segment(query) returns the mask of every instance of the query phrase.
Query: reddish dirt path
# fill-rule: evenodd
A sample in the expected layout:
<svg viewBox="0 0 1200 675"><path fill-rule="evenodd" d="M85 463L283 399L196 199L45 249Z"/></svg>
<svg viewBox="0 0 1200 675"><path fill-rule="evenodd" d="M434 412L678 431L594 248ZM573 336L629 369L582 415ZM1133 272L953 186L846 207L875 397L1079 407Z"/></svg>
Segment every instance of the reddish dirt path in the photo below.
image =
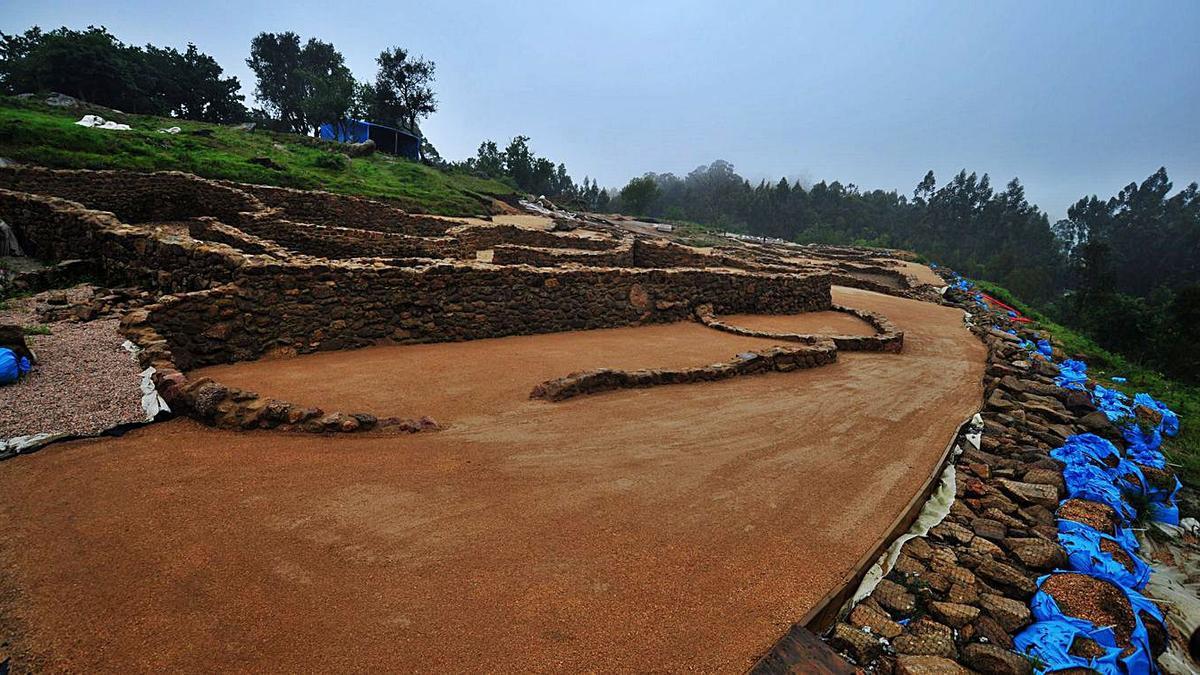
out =
<svg viewBox="0 0 1200 675"><path fill-rule="evenodd" d="M694 367L732 359L739 352L770 347L780 342L723 333L691 321L673 324L525 336L465 342L401 346L383 346L351 351L318 353L297 359L243 363L207 368L196 373L226 384L305 405L330 409L371 412L383 416L431 416L443 424L454 424L461 419L512 412L531 414L544 410L543 402L523 402L538 383L576 371L600 368L629 369ZM828 311L782 317L791 330L819 333L873 334L870 325L845 313Z"/></svg>
<svg viewBox="0 0 1200 675"><path fill-rule="evenodd" d="M843 353L832 367L707 383L615 392L553 404L522 399L489 414L459 415L445 432L399 437L214 432L181 419L117 439L63 444L0 465L0 577L7 588L4 618L50 670L366 670L443 671L584 670L743 670L833 585L874 542L926 477L956 427L978 405L984 352L953 309L859 291L835 289L836 301L885 313L907 332L904 354ZM467 360L455 372L480 386L525 391L527 374L506 363ZM370 378L432 391L437 382L413 367L402 380L375 363ZM345 372L312 377L314 393ZM710 330L697 340L724 339Z"/></svg>

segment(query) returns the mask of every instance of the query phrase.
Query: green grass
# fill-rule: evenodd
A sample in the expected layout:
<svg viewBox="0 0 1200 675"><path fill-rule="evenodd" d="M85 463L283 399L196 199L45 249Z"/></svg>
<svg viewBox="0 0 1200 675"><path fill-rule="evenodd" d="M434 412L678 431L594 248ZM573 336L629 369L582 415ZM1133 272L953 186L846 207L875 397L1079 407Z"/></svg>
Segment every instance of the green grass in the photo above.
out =
<svg viewBox="0 0 1200 675"><path fill-rule="evenodd" d="M177 170L212 178L335 192L393 200L407 210L445 215L473 215L487 212L491 198L513 194L513 189L500 182L467 175L445 173L419 163L378 153L369 157L348 159L334 149L333 144L306 137L265 131L244 132L231 127L175 119L80 110L62 110L9 97L0 97L0 157L57 168L120 169L144 171ZM115 131L86 128L73 123L87 111L133 126L132 131ZM247 161L256 157L268 157L279 169L264 167ZM180 134L158 133L158 128L182 127Z"/></svg>
<svg viewBox="0 0 1200 675"><path fill-rule="evenodd" d="M32 325L24 326L23 329L24 334L28 336L43 335L49 335L53 333L49 326L40 324L34 324Z"/></svg>
<svg viewBox="0 0 1200 675"><path fill-rule="evenodd" d="M1138 392L1145 392L1162 401L1181 417L1181 433L1174 439L1165 439L1164 450L1183 482L1193 488L1200 487L1200 386L1191 385L1170 379L1157 372L1128 360L1097 345L1091 338L1051 321L1044 315L1018 300L1006 289L989 282L974 281L980 289L1001 301L1018 309L1026 316L1036 321L1062 343L1064 351L1073 356L1081 354L1089 365L1088 374L1108 388L1117 389L1131 396ZM1111 382L1113 375L1128 378L1126 383Z"/></svg>

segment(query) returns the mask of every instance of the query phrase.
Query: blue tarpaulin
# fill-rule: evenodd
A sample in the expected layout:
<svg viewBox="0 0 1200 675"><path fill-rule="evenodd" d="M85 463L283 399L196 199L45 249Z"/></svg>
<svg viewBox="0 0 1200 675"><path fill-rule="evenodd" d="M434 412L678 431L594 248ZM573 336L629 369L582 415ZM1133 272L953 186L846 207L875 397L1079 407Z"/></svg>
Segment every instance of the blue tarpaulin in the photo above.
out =
<svg viewBox="0 0 1200 675"><path fill-rule="evenodd" d="M1122 649L1117 646L1112 628L1107 626L1094 626L1091 622L1064 614L1050 595L1040 589L1050 574L1038 579L1039 590L1030 602L1031 611L1037 621L1014 638L1017 649L1040 660L1038 672L1052 672L1074 667L1092 668L1101 673L1157 673L1158 669L1151 654L1148 635L1140 614L1144 613L1160 623L1164 620L1156 605L1134 590L1115 583L1130 602L1134 623L1130 641L1132 649L1126 657L1121 657ZM1071 643L1077 635L1088 637L1105 649L1105 655L1095 659L1087 659L1069 654Z"/></svg>
<svg viewBox="0 0 1200 675"><path fill-rule="evenodd" d="M11 349L5 348L0 348L0 385L12 384L18 381L20 377L26 373L31 369L31 365L29 361L26 357L18 357Z"/></svg>
<svg viewBox="0 0 1200 675"><path fill-rule="evenodd" d="M1068 359L1059 364L1060 375L1055 380L1057 385L1064 388L1071 389L1083 390L1087 381L1087 365L1079 360Z"/></svg>
<svg viewBox="0 0 1200 675"><path fill-rule="evenodd" d="M1058 540L1067 552L1069 567L1073 570L1108 580L1123 586L1139 590L1143 588L1149 579L1151 570L1136 554L1136 548L1129 548L1119 539L1098 531L1089 526L1061 519L1058 523ZM1127 556L1134 569L1130 570L1116 557L1101 549L1101 543L1105 541L1110 542L1110 546L1116 546Z"/></svg>

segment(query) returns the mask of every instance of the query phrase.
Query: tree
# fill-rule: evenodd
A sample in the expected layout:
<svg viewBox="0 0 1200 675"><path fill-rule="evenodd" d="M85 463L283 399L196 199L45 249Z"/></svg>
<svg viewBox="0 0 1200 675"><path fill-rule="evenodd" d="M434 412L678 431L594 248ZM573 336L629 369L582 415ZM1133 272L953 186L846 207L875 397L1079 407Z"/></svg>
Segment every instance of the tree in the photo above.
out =
<svg viewBox="0 0 1200 675"><path fill-rule="evenodd" d="M299 77L303 87L304 95L301 106L306 126L305 131L310 128L315 132L322 124L326 123L339 127L343 133L347 130L342 128L356 103L357 85L341 54L329 43L310 38L301 51Z"/></svg>
<svg viewBox="0 0 1200 675"><path fill-rule="evenodd" d="M423 119L437 110L437 102L432 87L435 71L435 63L420 57L411 58L405 49L394 47L381 52L377 58L378 69L374 83L369 89L370 99L369 111L372 118L383 123L398 124L415 131L419 120Z"/></svg>
<svg viewBox="0 0 1200 675"><path fill-rule="evenodd" d="M306 92L305 77L301 69L302 61L300 37L295 33L289 31L279 34L262 32L252 39L250 57L245 61L256 76L255 97L263 104L264 110L286 130L301 133L308 129L303 109L303 103Z"/></svg>
<svg viewBox="0 0 1200 675"><path fill-rule="evenodd" d="M340 124L354 108L359 89L341 54L331 44L310 37L302 46L300 36L290 31L278 34L262 32L252 40L250 57L245 62L256 74L256 96L263 104L266 112L285 130L297 133L312 133L323 123Z"/></svg>
<svg viewBox="0 0 1200 675"><path fill-rule="evenodd" d="M633 214L640 215L646 214L652 202L659 196L660 192L658 185L652 176L646 176L634 178L619 192L622 202Z"/></svg>
<svg viewBox="0 0 1200 675"><path fill-rule="evenodd" d="M185 53L148 44L143 48L123 44L104 28L91 26L81 32L62 28L45 33L35 26L21 35L0 35L0 83L7 94L57 91L97 104L130 112L163 115L214 122L240 121L246 114L238 80L234 77L222 77L222 70L215 60L190 43Z"/></svg>

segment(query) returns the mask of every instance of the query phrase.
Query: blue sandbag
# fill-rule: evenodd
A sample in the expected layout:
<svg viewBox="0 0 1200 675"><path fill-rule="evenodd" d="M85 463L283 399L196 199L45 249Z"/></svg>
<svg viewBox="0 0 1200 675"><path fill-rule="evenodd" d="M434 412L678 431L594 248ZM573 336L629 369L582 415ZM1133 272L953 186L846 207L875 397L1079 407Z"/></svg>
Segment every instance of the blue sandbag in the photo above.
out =
<svg viewBox="0 0 1200 675"><path fill-rule="evenodd" d="M1116 646L1111 629L1098 630L1086 620L1061 615L1057 619L1035 622L1013 638L1016 650L1038 660L1038 674L1075 668L1089 668L1103 675L1124 675L1118 665L1121 649ZM1094 640L1105 650L1102 656L1089 659L1072 655L1069 651L1077 635Z"/></svg>
<svg viewBox="0 0 1200 675"><path fill-rule="evenodd" d="M1164 404L1145 393L1138 393L1134 396L1133 403L1134 406L1142 405L1161 414L1162 419L1158 426L1158 430L1164 435L1171 437L1176 436L1179 432L1179 419L1177 414Z"/></svg>
<svg viewBox="0 0 1200 675"><path fill-rule="evenodd" d="M1138 463L1160 469L1164 469L1166 465L1165 457L1160 449L1162 441L1161 435L1157 429L1152 429L1144 432L1137 424L1128 424L1121 431L1127 444L1126 455Z"/></svg>
<svg viewBox="0 0 1200 675"><path fill-rule="evenodd" d="M1059 364L1060 375L1055 379L1055 383L1059 386L1064 388L1084 390L1087 379L1087 366L1084 362L1072 359L1068 359Z"/></svg>
<svg viewBox="0 0 1200 675"><path fill-rule="evenodd" d="M22 374L28 370L28 363L27 359L19 358L11 349L5 348L0 348L0 385L5 385L17 382ZM21 361L25 360L25 367L23 371Z"/></svg>
<svg viewBox="0 0 1200 675"><path fill-rule="evenodd" d="M1041 672L1054 671L1073 666L1086 665L1087 660L1072 656L1067 652L1074 635L1081 633L1105 647L1106 654L1098 659L1100 667L1090 666L1103 673L1155 673L1159 671L1150 651L1148 634L1139 612L1144 612L1162 625L1163 619L1162 614L1154 604L1135 590L1116 584L1130 603L1134 620L1130 641L1132 648L1131 653L1124 657L1120 657L1121 649L1116 649L1119 668L1107 663L1111 655L1107 648L1117 648L1112 629L1107 627L1095 627L1089 622L1063 614L1052 597L1040 589L1049 574L1038 579L1038 589L1030 603L1031 612L1037 621L1052 624L1029 635L1028 628L1013 640L1022 651L1036 654L1048 665ZM1050 638L1052 645L1060 645L1063 639L1067 640L1065 648L1061 649L1061 656L1058 649L1050 648L1043 655L1041 645L1033 641L1039 638ZM1063 659L1053 663L1052 658Z"/></svg>
<svg viewBox="0 0 1200 675"><path fill-rule="evenodd" d="M1108 389L1096 383L1093 390L1093 399L1098 409L1105 413L1109 420L1114 422L1132 416L1132 409L1129 404L1129 397L1119 391Z"/></svg>
<svg viewBox="0 0 1200 675"><path fill-rule="evenodd" d="M1131 550L1115 537L1110 536L1086 525L1070 521L1058 520L1058 540L1067 552L1070 568L1076 571L1089 574L1135 590L1142 590L1150 578L1151 570L1135 553L1135 549ZM1120 547L1133 563L1135 569L1131 571L1109 554L1101 549L1101 541L1109 541Z"/></svg>
<svg viewBox="0 0 1200 675"><path fill-rule="evenodd" d="M1052 360L1053 349L1050 343L1044 339L1037 340L1037 351L1043 355L1048 360Z"/></svg>

